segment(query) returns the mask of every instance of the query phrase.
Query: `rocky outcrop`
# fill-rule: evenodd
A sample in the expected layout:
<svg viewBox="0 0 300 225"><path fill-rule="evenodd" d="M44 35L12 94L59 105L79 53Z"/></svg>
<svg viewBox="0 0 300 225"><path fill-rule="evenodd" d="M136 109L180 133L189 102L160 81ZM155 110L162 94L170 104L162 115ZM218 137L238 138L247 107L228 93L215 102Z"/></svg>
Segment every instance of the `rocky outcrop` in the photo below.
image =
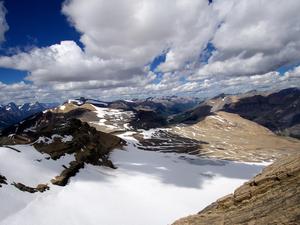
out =
<svg viewBox="0 0 300 225"><path fill-rule="evenodd" d="M84 163L79 161L80 162L74 161L72 161L69 167L65 168L66 169L62 171L60 175L55 177L55 178L51 180L51 183L55 185L64 186L68 183L70 177L75 176L78 171L82 168L84 167Z"/></svg>
<svg viewBox="0 0 300 225"><path fill-rule="evenodd" d="M46 184L40 184L35 187L35 188L27 186L21 183L15 183L15 182L11 184L15 186L15 187L21 191L26 192L32 193L41 192L41 193L46 191L50 189L48 185Z"/></svg>
<svg viewBox="0 0 300 225"><path fill-rule="evenodd" d="M56 160L67 154L74 156L75 160L70 163L58 176L51 180L52 184L63 186L67 184L70 177L75 176L77 172L87 164L102 166L106 166L111 168L115 168L109 157L110 152L115 148L120 147L125 144L125 141L116 136L98 131L93 127L89 126L89 124L78 119L75 118L82 113L82 109L78 109L63 113L55 113L50 111L36 115L33 117L17 125L4 130L4 135L0 136L0 144L5 145L10 145L9 148L18 152L12 145L21 144L32 144L37 151L49 155L52 160ZM26 188L21 185L17 184L17 186L29 192L34 191L34 189Z"/></svg>
<svg viewBox="0 0 300 225"><path fill-rule="evenodd" d="M6 179L6 177L1 175L0 173L0 186L1 188L3 184L7 184Z"/></svg>
<svg viewBox="0 0 300 225"><path fill-rule="evenodd" d="M200 212L196 215L190 216L177 221L172 225L205 225L209 224L214 225L222 225L226 224L231 225L247 224L264 225L284 224L293 225L299 224L300 218L300 154L294 154L294 155L281 159L266 168L259 174L236 190L233 194L223 197Z"/></svg>

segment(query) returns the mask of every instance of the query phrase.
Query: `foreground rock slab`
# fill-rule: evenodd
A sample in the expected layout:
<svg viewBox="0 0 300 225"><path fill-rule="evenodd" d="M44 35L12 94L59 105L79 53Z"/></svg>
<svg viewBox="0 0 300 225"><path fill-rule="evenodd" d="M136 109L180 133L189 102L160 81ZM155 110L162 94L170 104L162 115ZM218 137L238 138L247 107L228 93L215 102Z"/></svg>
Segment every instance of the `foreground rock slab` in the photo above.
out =
<svg viewBox="0 0 300 225"><path fill-rule="evenodd" d="M240 187L231 195L223 197L200 212L196 215L190 216L177 221L172 225L202 225L206 224L217 225L232 224L236 225L243 224L254 224L258 225L277 224L285 224L294 225L299 224L300 218L300 154L296 154L279 160L273 164L265 168L262 172Z"/></svg>

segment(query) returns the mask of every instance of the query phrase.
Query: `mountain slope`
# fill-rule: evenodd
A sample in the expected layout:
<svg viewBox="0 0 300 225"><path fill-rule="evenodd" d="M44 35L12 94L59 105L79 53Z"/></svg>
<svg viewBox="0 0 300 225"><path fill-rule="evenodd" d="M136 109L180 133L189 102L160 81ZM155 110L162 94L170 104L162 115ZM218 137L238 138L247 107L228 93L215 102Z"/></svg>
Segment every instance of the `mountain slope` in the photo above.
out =
<svg viewBox="0 0 300 225"><path fill-rule="evenodd" d="M111 225L119 224L123 225L144 224L158 225L169 224L177 218L195 212L220 197L231 192L237 187L264 168L264 164L249 164L196 157L191 155L179 154L171 152L165 153L154 151L142 151L137 148L138 141L132 137L130 131L120 135L128 144L121 149L116 149L110 153L110 158L117 169L101 166L95 166L87 163L64 187L54 185L48 181L57 175L75 159L74 155L67 154L56 160L52 160L47 153L42 154L29 145L13 145L19 152L6 147L0 147L0 167L1 175L5 175L7 184L3 184L0 190L0 225L28 224L33 225L74 224L96 225L100 224ZM19 182L35 188L37 184L48 184L50 191L31 193L21 191L10 183ZM195 199L201 199L200 207Z"/></svg>
<svg viewBox="0 0 300 225"><path fill-rule="evenodd" d="M268 129L254 122L243 118L236 114L219 111L206 117L200 121L194 124L181 124L172 126L170 131L180 136L204 142L201 146L201 148L189 153L196 154L208 157L215 157L225 159L247 161L258 161L274 159L300 151L300 140L278 136Z"/></svg>
<svg viewBox="0 0 300 225"><path fill-rule="evenodd" d="M12 102L8 104L0 106L0 131L5 128L17 123L30 116L43 111L47 109L56 107L58 105L55 103L41 103L37 102L33 103L26 103L22 105L16 105L16 104Z"/></svg>
<svg viewBox="0 0 300 225"><path fill-rule="evenodd" d="M70 177L75 175L85 164L89 164L109 167L114 168L113 164L109 159L109 155L112 149L123 146L124 142L118 137L98 131L94 128L76 118L79 112L73 111L66 113L54 113L50 111L37 114L14 126L4 129L0 138L0 145L13 150L19 153L18 147L13 146L24 145L32 146L32 151L36 150L42 154L46 154L49 156L48 160L57 160L69 154L75 158L71 161L67 163L70 164L60 171L62 172L50 181L54 184L63 186L66 185Z"/></svg>
<svg viewBox="0 0 300 225"><path fill-rule="evenodd" d="M238 114L243 117L250 120L254 121L270 129L275 132L288 135L293 137L300 138L300 89L294 88L290 88L274 93L265 96L261 95L256 95L251 97L247 97L243 98L236 102L232 102L224 105L223 110L229 112Z"/></svg>
<svg viewBox="0 0 300 225"><path fill-rule="evenodd" d="M300 179L300 154L296 154L280 160L264 169L262 172L240 187L232 194L220 199L203 210L196 215L187 217L179 220L172 225L205 225L210 224L214 225L235 224L235 225L244 224L269 225L274 224L285 224L294 225L299 224L300 218L300 187L299 183Z"/></svg>
<svg viewBox="0 0 300 225"><path fill-rule="evenodd" d="M191 123L196 123L212 113L219 111L224 111L237 114L244 118L255 122L266 127L276 133L298 138L300 138L300 89L296 88L288 88L290 89L285 89L278 92L270 93L263 93L253 92L237 95L221 95L211 99L209 99L201 103L195 108L179 114L168 117L171 124L184 123L190 124Z"/></svg>
<svg viewBox="0 0 300 225"><path fill-rule="evenodd" d="M251 161L260 162L266 160L273 160L292 153L300 149L300 141L292 138L282 137L276 135L270 130L252 121L243 118L236 114L219 111L215 112L203 117L199 122L188 124L176 124L169 126L163 118L157 116L154 111L150 110L141 113L141 111L132 111L99 107L88 103L83 104L79 106L71 103L67 103L62 106L52 110L52 112L61 113L76 112L77 118L100 131L117 134L122 132L131 131L134 137L139 140L138 148L145 150L168 152L170 151L193 154L201 156L243 161ZM211 101L216 103L216 99Z"/></svg>

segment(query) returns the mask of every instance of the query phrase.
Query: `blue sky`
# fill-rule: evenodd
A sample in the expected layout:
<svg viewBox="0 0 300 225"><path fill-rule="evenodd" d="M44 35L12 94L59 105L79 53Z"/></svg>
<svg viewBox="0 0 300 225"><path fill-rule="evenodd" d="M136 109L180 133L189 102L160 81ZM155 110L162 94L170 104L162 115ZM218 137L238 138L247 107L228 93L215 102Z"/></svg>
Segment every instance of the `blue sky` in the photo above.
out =
<svg viewBox="0 0 300 225"><path fill-rule="evenodd" d="M4 49L18 47L25 48L26 46L31 47L31 46L44 47L60 42L62 40L73 40L79 43L80 36L74 28L70 26L65 17L61 12L61 8L62 0L28 0L24 1L16 0L4 0L4 4L7 10L6 20L10 28L6 34L6 40L2 46Z"/></svg>
<svg viewBox="0 0 300 225"><path fill-rule="evenodd" d="M6 39L0 50L1 55L10 55L19 50L27 50L34 47L46 47L57 43L63 40L73 40L81 47L83 47L80 41L80 35L68 22L65 16L61 12L61 6L65 0L53 0L55 1L47 0L43 1L39 0L28 0L24 1L16 0L4 0L4 4L8 12L6 18L10 28L6 34ZM7 84L11 84L16 82L23 81L28 82L25 78L29 72L6 68L0 68L0 81ZM155 68L160 64L165 61L166 54L164 53L154 58L150 65L150 70L155 72Z"/></svg>
<svg viewBox="0 0 300 225"><path fill-rule="evenodd" d="M80 40L79 42L80 35L74 28L70 26L65 17L61 12L61 5L64 0L25 0L27 1L19 0L4 0L4 4L7 10L6 20L9 25L9 29L5 36L6 40L2 45L0 52L3 55L8 55L13 53L19 49L22 50L26 50L35 47L45 47L59 42L62 40L73 40L80 45ZM23 81L27 75L27 71L23 71L12 69L0 68L0 81L7 84L11 84L16 82Z"/></svg>
<svg viewBox="0 0 300 225"><path fill-rule="evenodd" d="M195 96L212 96L222 92L232 93L257 89L276 89L300 85L300 16L296 9L300 7L300 1L293 1L283 4L281 0L268 1L264 0L228 0L225 5L224 1L198 0L168 0L164 1L156 0L117 0L113 1L101 0L25 0L3 0L4 5L0 11L0 92L7 92L5 98L0 96L0 101L19 99L56 101L71 97L85 96L96 98L123 98L144 97L156 95L180 95L188 93Z"/></svg>

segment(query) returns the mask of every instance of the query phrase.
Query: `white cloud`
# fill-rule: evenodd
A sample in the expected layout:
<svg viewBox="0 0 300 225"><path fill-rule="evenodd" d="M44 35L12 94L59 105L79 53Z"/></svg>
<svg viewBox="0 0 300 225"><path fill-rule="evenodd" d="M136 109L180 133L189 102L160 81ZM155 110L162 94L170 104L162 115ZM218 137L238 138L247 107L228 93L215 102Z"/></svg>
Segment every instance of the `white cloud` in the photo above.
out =
<svg viewBox="0 0 300 225"><path fill-rule="evenodd" d="M82 34L81 39L84 46L83 50L73 41L66 41L44 48L35 48L27 52L20 53L12 56L0 57L0 66L29 71L30 75L26 78L37 85L50 84L56 89L65 90L86 88L102 88L130 86L134 87L143 85L152 80L147 75L148 65L158 54L167 49L172 49L167 55L167 61L161 67L162 71L175 70L185 66L185 62L198 56L199 52L206 44L209 38L211 38L217 23L212 16L212 7L208 6L207 0L167 0L163 1L157 0L150 1L132 0L127 1L119 0L110 1L88 0L84 1L76 0L65 1L62 10L74 27ZM169 58L172 53L172 59Z"/></svg>
<svg viewBox="0 0 300 225"><path fill-rule="evenodd" d="M199 69L193 77L195 79L210 76L220 75L227 76L242 76L268 72L274 70L283 65L300 63L300 16L299 12L300 5L300 1L290 0L285 1L277 0L272 1L262 0L254 0L250 1L244 0L233 0L230 5L228 13L223 14L223 21L220 27L215 34L212 41L217 50L213 55L208 64ZM220 12L224 6L225 1L217 0L214 5Z"/></svg>
<svg viewBox="0 0 300 225"><path fill-rule="evenodd" d="M150 1L146 0L128 0L130 1L118 0L109 1L101 0L88 0L84 1L76 0L66 1L66 3L62 9L77 30L83 34L80 40L84 43L86 53L92 55L96 55L101 58L108 59L113 58L122 60L132 66L142 67L148 63L165 49L172 48L173 59L176 59L177 63L182 64L191 57L197 55L201 49L212 36L216 25L216 20L212 15L212 7L209 7L207 0L154 0Z"/></svg>
<svg viewBox="0 0 300 225"><path fill-rule="evenodd" d="M299 84L299 68L280 76L278 72L273 72L280 66L300 63L300 15L297 11L300 7L300 1L292 0L275 0L271 1L263 0L215 0L209 5L207 0L113 0L109 1L101 0L68 0L63 4L62 11L69 21L81 35L82 49L73 41L66 41L44 48L36 48L10 56L0 56L0 66L10 68L29 71L27 79L33 82L30 85L23 83L28 90L32 90L32 96L44 99L59 99L71 97L85 96L107 98L143 96L159 94L164 95L185 93L196 93L206 95L213 95L223 92L239 92L245 90L287 87ZM161 72L161 77L151 72L148 65L155 57L166 51L166 61L156 68L156 72ZM200 53L210 41L215 46L216 50L206 64L200 61ZM2 3L4 23L3 35L5 31L5 11ZM10 85L4 87L0 86L1 91L10 87L14 88ZM25 89L23 97L31 94Z"/></svg>
<svg viewBox="0 0 300 225"><path fill-rule="evenodd" d="M117 59L104 60L96 56L90 56L86 54L81 49L74 41L63 41L59 44L57 44L44 48L36 48L27 53L22 53L12 56L6 56L0 57L0 66L30 71L28 78L30 80L37 84L43 84L47 82L68 82L92 80L104 80L108 81L113 80L121 80L128 79L129 76L133 77L142 73L142 70L126 66L123 62Z"/></svg>

